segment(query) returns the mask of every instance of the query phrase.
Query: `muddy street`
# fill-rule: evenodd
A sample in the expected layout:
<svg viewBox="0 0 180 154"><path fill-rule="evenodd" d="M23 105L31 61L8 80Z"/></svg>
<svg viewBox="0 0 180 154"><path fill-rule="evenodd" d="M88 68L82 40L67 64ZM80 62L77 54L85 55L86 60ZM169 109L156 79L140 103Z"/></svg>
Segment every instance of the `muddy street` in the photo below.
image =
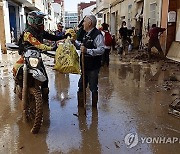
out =
<svg viewBox="0 0 180 154"><path fill-rule="evenodd" d="M48 73L50 93L49 94L49 105L44 103L44 121L39 133L40 134L34 135L30 133L30 126L22 121L22 116L21 103L18 97L13 93L14 83L12 72L12 65L18 58L16 53L9 51L7 55L0 55L0 145L0 154L7 154L11 153L16 154L41 154L51 153L56 154L60 153L87 154L101 154L99 153L107 154L111 153L116 154L129 154L133 153L142 154L170 154L168 153L176 154L180 153L180 119L172 116L168 114L169 105L175 98L180 96L179 87L179 81L167 83L167 74L171 74L169 67L162 71L161 62L148 63L138 62L120 62L117 55L111 55L111 62L109 67L102 67L99 79L99 100L97 109L92 109L91 102L91 97L89 91L87 93L87 115L85 118L83 109L77 109L77 98L76 93L78 88L77 84L80 75L70 74L62 74L52 69L53 59L46 57L44 62Z"/></svg>

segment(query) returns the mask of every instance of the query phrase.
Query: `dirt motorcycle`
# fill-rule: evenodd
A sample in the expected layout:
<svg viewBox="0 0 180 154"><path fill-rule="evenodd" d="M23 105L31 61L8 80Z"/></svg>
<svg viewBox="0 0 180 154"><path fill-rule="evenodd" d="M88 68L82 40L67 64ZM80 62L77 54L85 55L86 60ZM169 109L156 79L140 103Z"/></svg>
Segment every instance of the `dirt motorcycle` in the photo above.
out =
<svg viewBox="0 0 180 154"><path fill-rule="evenodd" d="M39 131L42 124L43 118L43 99L44 95L42 98L43 93L42 88L42 83L46 81L47 79L44 68L42 66L42 60L41 53L45 53L40 50L34 47L29 47L27 48L26 48L23 56L24 60L24 64L20 67L18 69L15 78L14 76L15 82L15 84L14 91L22 101L23 111L23 118L24 118L26 122L31 122L31 128L32 126L31 132L36 135ZM9 45L8 48L11 49L18 49L18 46L13 46L13 47ZM48 55L47 51L46 54Z"/></svg>

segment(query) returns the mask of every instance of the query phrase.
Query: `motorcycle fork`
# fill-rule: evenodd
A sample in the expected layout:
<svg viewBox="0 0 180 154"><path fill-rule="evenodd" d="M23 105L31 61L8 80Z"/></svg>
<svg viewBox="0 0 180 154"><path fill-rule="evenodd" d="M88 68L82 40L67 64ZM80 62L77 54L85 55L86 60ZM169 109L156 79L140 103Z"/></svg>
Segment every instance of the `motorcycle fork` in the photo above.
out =
<svg viewBox="0 0 180 154"><path fill-rule="evenodd" d="M16 95L16 87L17 85L15 80L14 82L14 90L13 90Z"/></svg>
<svg viewBox="0 0 180 154"><path fill-rule="evenodd" d="M28 65L24 64L23 71L23 86L22 95L22 99L23 111L27 112L26 111L27 105L27 88L28 90L27 85L27 75L28 73L27 66Z"/></svg>

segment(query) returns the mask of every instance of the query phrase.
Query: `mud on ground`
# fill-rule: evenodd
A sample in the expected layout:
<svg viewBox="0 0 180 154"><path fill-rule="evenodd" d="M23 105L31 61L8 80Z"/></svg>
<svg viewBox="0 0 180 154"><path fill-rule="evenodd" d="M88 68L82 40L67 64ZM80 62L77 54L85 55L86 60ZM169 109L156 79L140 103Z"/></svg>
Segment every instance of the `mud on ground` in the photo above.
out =
<svg viewBox="0 0 180 154"><path fill-rule="evenodd" d="M136 52L132 52L125 55L119 55L119 59L121 62L130 63L130 64L132 63L151 64L159 64L157 68L156 69L158 70L157 74L155 74L153 78L150 79L150 81L157 81L158 79L158 74L161 74L162 71L164 75L164 77L162 80L164 81L157 85L155 86L159 87L160 92L161 91L167 91L171 90L172 92L170 97L174 97L173 98L174 101L178 99L180 99L180 62L175 61L167 58L163 59L156 53L152 53L152 56L150 60L148 57L148 55L146 51L134 51ZM179 101L177 108L179 109L180 107L180 103Z"/></svg>

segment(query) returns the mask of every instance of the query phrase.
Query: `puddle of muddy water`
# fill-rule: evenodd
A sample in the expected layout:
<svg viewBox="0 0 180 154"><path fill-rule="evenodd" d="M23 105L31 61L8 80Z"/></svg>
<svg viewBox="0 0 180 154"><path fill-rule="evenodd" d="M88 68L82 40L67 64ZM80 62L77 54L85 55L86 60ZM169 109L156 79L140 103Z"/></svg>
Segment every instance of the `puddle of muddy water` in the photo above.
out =
<svg viewBox="0 0 180 154"><path fill-rule="evenodd" d="M121 64L116 59L110 63L110 68L105 67L101 69L99 76L99 98L98 109L96 110L91 108L91 93L87 90L87 115L85 118L83 109L77 109L77 98L76 94L78 86L79 75L66 74L61 74L52 70L52 67L47 67L50 91L49 98L49 105L44 104L44 121L40 133L37 135L30 134L30 127L22 122L21 108L20 102L17 97L13 92L13 80L0 80L6 87L0 85L0 102L1 106L0 111L0 146L0 153L24 153L28 154L35 153L106 153L145 153L149 154L156 153L175 153L180 152L179 144L166 144L142 143L140 138L155 137L161 136L164 137L180 137L179 120L168 115L168 106L172 100L171 93L178 92L179 89L166 91L159 89L157 85L163 83L168 72L159 71L159 64L152 64L154 65L133 63L127 65L126 63ZM138 144L131 148L125 142L125 136L132 133L138 135ZM8 76L12 79L12 73Z"/></svg>

